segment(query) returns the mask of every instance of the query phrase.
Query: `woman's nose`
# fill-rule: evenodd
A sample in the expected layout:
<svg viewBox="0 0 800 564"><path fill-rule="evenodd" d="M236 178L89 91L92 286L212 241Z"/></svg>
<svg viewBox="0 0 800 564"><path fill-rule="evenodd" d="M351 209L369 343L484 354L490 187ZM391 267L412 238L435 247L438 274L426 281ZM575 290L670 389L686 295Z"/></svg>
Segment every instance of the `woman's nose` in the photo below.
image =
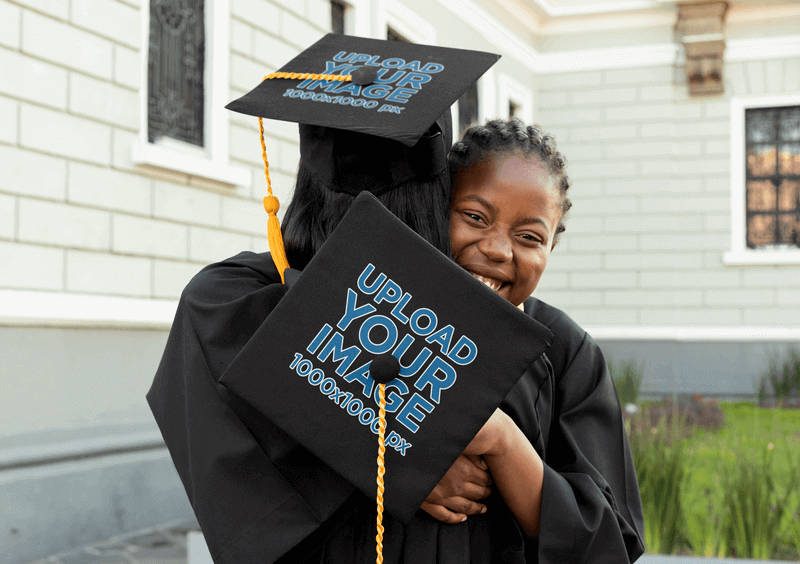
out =
<svg viewBox="0 0 800 564"><path fill-rule="evenodd" d="M507 236L497 231L492 231L484 236L478 244L478 249L491 260L497 262L506 262L511 260L513 256L512 251L511 242Z"/></svg>

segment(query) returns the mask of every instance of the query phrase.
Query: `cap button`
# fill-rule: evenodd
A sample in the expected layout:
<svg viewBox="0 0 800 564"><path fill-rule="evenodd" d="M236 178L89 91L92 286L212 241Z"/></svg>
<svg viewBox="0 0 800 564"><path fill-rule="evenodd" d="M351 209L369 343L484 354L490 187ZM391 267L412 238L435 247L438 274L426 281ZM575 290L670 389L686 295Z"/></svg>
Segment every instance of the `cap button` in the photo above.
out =
<svg viewBox="0 0 800 564"><path fill-rule="evenodd" d="M387 384L399 376L400 368L399 361L392 354L386 353L373 358L370 367L370 374L373 380L379 384Z"/></svg>
<svg viewBox="0 0 800 564"><path fill-rule="evenodd" d="M378 78L378 67L372 66L362 66L353 70L350 74L352 83L362 86L373 83Z"/></svg>

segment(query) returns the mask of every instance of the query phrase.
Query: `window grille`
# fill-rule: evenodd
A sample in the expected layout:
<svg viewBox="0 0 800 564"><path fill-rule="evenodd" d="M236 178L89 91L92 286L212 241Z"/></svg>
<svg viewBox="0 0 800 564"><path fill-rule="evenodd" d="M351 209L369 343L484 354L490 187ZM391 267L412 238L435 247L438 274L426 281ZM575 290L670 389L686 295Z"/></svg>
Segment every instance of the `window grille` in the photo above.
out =
<svg viewBox="0 0 800 564"><path fill-rule="evenodd" d="M783 246L800 247L800 106L747 109L745 113L746 143L746 242L748 248Z"/></svg>
<svg viewBox="0 0 800 564"><path fill-rule="evenodd" d="M205 39L204 0L150 0L150 19L148 65L148 140L152 143L164 136L204 147L204 85Z"/></svg>

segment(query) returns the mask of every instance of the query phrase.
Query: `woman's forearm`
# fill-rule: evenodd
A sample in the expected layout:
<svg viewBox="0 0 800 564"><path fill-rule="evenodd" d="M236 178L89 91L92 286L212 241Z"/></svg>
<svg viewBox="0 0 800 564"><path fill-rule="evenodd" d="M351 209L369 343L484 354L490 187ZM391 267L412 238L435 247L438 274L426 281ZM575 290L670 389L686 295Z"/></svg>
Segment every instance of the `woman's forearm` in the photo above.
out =
<svg viewBox="0 0 800 564"><path fill-rule="evenodd" d="M544 469L542 460L531 444L509 416L503 414L503 421L501 437L483 456L488 465L496 487L526 533L530 535L538 535L540 522L543 478Z"/></svg>

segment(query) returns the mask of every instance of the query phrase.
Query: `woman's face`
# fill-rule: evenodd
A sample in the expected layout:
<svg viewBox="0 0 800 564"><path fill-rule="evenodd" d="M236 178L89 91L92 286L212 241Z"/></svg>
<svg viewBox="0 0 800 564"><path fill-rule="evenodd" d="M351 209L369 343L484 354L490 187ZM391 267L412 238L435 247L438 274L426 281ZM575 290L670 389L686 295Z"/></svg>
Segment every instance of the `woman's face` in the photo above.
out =
<svg viewBox="0 0 800 564"><path fill-rule="evenodd" d="M547 263L561 215L560 195L556 181L545 169L536 157L526 158L511 154L484 160L459 173L454 182L451 210L450 233L452 252L457 263L514 305L522 303L535 289Z"/></svg>

